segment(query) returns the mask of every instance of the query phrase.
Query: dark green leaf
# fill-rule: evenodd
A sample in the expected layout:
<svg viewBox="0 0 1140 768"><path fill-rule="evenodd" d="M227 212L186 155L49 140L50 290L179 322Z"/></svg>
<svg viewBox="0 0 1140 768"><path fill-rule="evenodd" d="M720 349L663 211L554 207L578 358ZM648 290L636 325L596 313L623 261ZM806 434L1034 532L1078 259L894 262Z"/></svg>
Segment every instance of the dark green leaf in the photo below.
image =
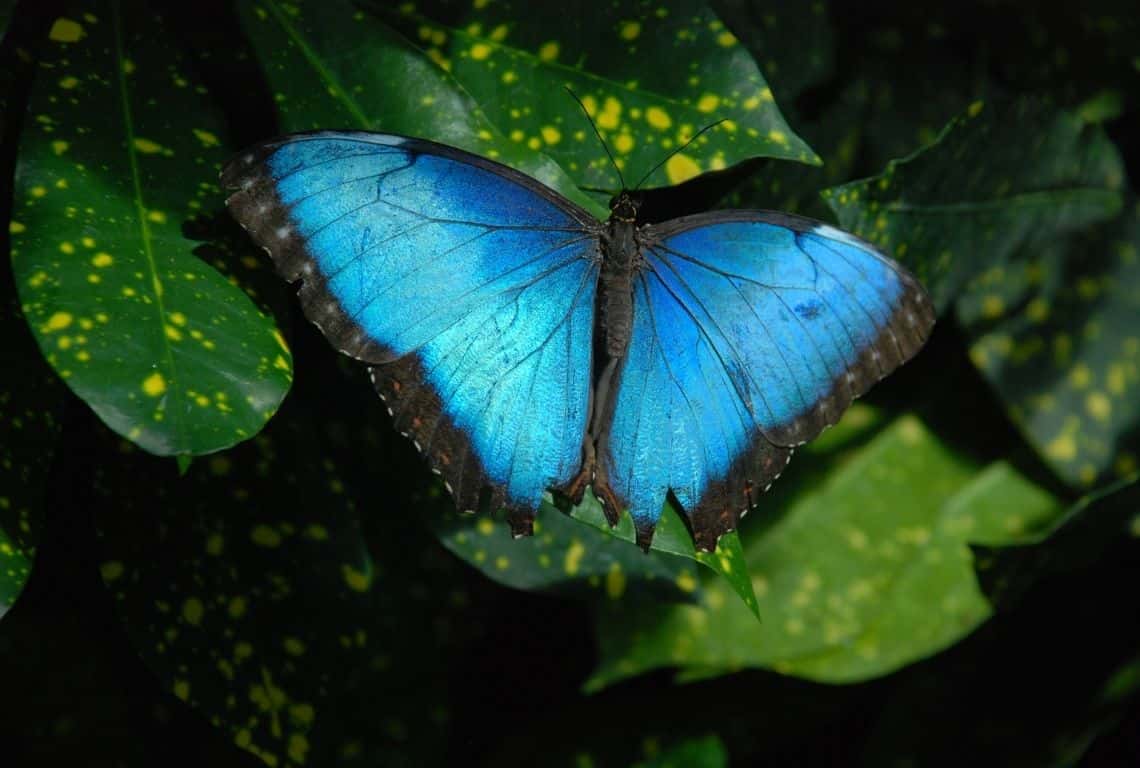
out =
<svg viewBox="0 0 1140 768"><path fill-rule="evenodd" d="M0 618L4 615L21 591L29 575L41 529L49 472L60 431L59 417L64 393L58 381L43 362L23 322L6 269L0 266L0 328L4 329L4 344L0 346L0 368L4 373L0 380Z"/></svg>
<svg viewBox="0 0 1140 768"><path fill-rule="evenodd" d="M1113 216L1120 208L1124 176L1120 157L1101 129L1032 99L1005 106L990 106L977 101L945 129L936 144L905 159L891 162L881 175L824 191L842 227L866 238L912 269L927 287L940 310L948 306L969 279L982 271L1002 265L1020 248L1030 243L1039 243Z"/></svg>
<svg viewBox="0 0 1140 768"><path fill-rule="evenodd" d="M581 593L601 593L611 600L620 600L629 593L629 599L657 599L688 600L700 597L695 571L676 558L654 553L646 554L627 543L586 529L550 504L543 504L535 524L533 537L513 540L506 525L486 517L460 515L448 499L427 505L442 510L431 516L433 528L444 546L495 581L518 589ZM441 492L437 485L432 487L437 494Z"/></svg>
<svg viewBox="0 0 1140 768"><path fill-rule="evenodd" d="M452 75L382 22L346 1L285 3L269 0L240 6L244 27L263 65L279 111L283 131L340 128L371 129L431 139L489 157L531 175L605 218L607 211L582 192L552 158L506 137Z"/></svg>
<svg viewBox="0 0 1140 768"><path fill-rule="evenodd" d="M723 577L731 589L754 615L759 619L758 606L738 534L734 530L720 537L715 552L701 552L696 549L690 532L675 509L669 504L665 504L651 544L651 550L663 552L692 559L706 566ZM610 528L600 503L589 494L582 504L572 510L571 517L632 544L636 539L632 518L626 514L621 517L617 526Z"/></svg>
<svg viewBox="0 0 1140 768"><path fill-rule="evenodd" d="M767 156L818 164L816 155L787 125L774 102L772 92L750 55L705 3L689 0L658 6L624 0L603 5L579 0L557 4L475 3L433 0L401 6L401 13L388 18L455 78L510 140L554 157L581 185L617 191L618 182L609 161L576 103L565 92L567 85L580 98L615 154L628 184L634 183L703 127L723 118L728 121L700 137L691 148L673 157L647 180L649 186L680 183L704 171L724 168L751 157Z"/></svg>
<svg viewBox="0 0 1140 768"><path fill-rule="evenodd" d="M984 272L958 301L959 318L974 340L969 355L1007 405L1012 418L1054 472L1072 486L1087 487L1126 476L1140 467L1140 336L1140 204L1135 203L1114 221L1071 237L1058 239L1031 250L1022 260Z"/></svg>
<svg viewBox="0 0 1140 768"><path fill-rule="evenodd" d="M270 319L258 311L242 291L190 253L194 244L182 235L181 224L215 205L221 196L214 180L225 151L219 140L220 124L169 37L162 17L137 8L122 14L117 3L104 2L54 20L29 110L19 154L12 231L12 260L23 311L45 357L59 375L112 429L157 454L207 453L252 437L275 411L291 380L291 355Z"/></svg>
<svg viewBox="0 0 1140 768"><path fill-rule="evenodd" d="M728 764L728 756L724 745L720 738L713 733L702 737L686 739L669 747L652 757L634 764L634 768L725 768Z"/></svg>
<svg viewBox="0 0 1140 768"><path fill-rule="evenodd" d="M1140 540L1140 474L1083 498L1061 519L1047 530L1038 533L1029 541L1005 547L984 544L974 547L979 583L992 604L1002 607L1012 604L1036 581L1047 574L1071 571L1092 566L1112 547L1131 538Z"/></svg>
<svg viewBox="0 0 1140 768"><path fill-rule="evenodd" d="M703 606L647 606L637 611L605 611L598 624L603 658L590 683L595 688L658 666L682 666L689 680L748 666L770 667L783 673L829 681L852 681L880 675L934 652L959 639L988 617L990 609L975 583L967 541L1007 542L1050 523L1059 513L1054 499L1001 462L979 471L979 467L936 439L914 416L902 416L848 458L824 441L811 445L787 473L785 489L770 491L769 502L783 513L767 530L751 533L746 540L747 560L759 603L761 623L758 627L748 610L724 597L724 586L709 583ZM865 429L870 416L865 406L856 406L836 428L839 440Z"/></svg>
<svg viewBox="0 0 1140 768"><path fill-rule="evenodd" d="M329 365L330 376L307 376L308 389L289 399L279 416L256 438L228 452L195 461L184 478L177 477L173 466L129 450L99 473L101 572L137 652L168 689L226 732L238 746L277 766L379 764L422 764L444 744L438 736L446 721L446 700L434 671L447 642L460 632L447 624L461 616L466 594L446 565L442 550L412 530L384 538L384 548L373 559L362 534L358 506L368 505L369 514L393 521L406 510L384 508L382 490L368 479L376 474L374 445L360 425L362 402L370 404L374 396L359 379L352 388ZM331 400L320 393L338 384L345 394ZM424 575L430 564L441 584L428 585ZM437 631L447 635L436 644L430 640Z"/></svg>

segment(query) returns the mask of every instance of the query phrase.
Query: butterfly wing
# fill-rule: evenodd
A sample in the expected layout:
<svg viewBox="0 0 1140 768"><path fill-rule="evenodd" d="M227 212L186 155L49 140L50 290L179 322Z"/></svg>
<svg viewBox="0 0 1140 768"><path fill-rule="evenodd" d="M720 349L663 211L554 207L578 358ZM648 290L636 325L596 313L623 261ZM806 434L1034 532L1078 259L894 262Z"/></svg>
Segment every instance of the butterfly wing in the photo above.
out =
<svg viewBox="0 0 1140 768"><path fill-rule="evenodd" d="M238 190L226 201L233 215L269 253L286 280L303 280L300 294L306 314L338 349L372 365L372 378L400 430L410 437L444 479L461 509L477 509L482 488L491 487L491 504L508 507L516 533L526 533L544 490L565 483L579 467L589 402L593 306L599 255L596 219L533 179L491 161L431 142L368 132L317 132L265 143L234 159L223 171L223 185Z"/></svg>
<svg viewBox="0 0 1140 768"><path fill-rule="evenodd" d="M604 477L617 498L630 508L643 546L647 546L667 493L671 492L690 519L699 546L708 550L782 471L795 448L835 422L852 401L920 349L934 322L934 311L921 285L898 265L861 240L821 223L782 214L740 211L702 214L642 229L644 267L635 280L634 326L617 390L608 446L602 450Z"/></svg>

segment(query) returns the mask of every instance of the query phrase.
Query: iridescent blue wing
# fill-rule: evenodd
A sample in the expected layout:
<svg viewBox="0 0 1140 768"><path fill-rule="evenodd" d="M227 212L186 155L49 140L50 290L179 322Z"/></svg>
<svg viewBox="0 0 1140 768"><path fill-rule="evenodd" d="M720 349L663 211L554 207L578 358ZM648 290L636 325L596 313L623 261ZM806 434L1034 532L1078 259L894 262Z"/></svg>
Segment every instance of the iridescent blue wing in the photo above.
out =
<svg viewBox="0 0 1140 768"><path fill-rule="evenodd" d="M695 215L641 230L644 266L635 280L634 326L616 397L608 447L602 451L603 480L632 513L643 546L647 546L667 493L671 493L690 519L698 545L708 550L755 502L756 492L766 489L785 467L794 447L814 437L837 420L853 399L918 351L926 339L936 315L918 281L862 240L820 223L783 214L735 211Z"/></svg>
<svg viewBox="0 0 1140 768"><path fill-rule="evenodd" d="M223 171L223 185L239 190L227 200L231 212L268 252L286 280L303 280L300 295L306 314L340 350L372 365L372 378L400 430L412 439L446 481L461 510L478 508L481 489L490 486L492 506L507 505L516 533L526 533L544 490L566 483L579 467L589 403L593 308L599 255L596 219L531 178L491 161L427 141L367 132L320 132L264 143L232 161Z"/></svg>

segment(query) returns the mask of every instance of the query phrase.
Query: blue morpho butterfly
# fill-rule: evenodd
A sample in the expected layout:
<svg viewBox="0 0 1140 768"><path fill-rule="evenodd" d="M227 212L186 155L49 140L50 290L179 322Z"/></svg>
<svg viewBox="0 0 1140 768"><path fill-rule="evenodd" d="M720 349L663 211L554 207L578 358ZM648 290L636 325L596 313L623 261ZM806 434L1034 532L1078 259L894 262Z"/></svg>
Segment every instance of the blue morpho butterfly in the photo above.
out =
<svg viewBox="0 0 1140 768"><path fill-rule="evenodd" d="M712 549L785 468L795 448L837 421L851 401L918 351L931 331L935 311L919 282L865 241L816 221L776 212L722 209L649 225L638 220L639 197L624 190L613 199L605 222L534 179L488 159L427 140L372 132L323 131L292 135L256 146L231 161L221 173L232 214L269 253L285 280L303 280L299 295L307 315L339 350L370 365L371 379L395 421L444 479L460 510L477 509L489 490L491 508L505 508L514 535L530 535L536 510L546 490L559 491L577 503L590 485L613 525L624 508L632 512L638 543L647 550L667 495L688 519L698 548Z"/></svg>

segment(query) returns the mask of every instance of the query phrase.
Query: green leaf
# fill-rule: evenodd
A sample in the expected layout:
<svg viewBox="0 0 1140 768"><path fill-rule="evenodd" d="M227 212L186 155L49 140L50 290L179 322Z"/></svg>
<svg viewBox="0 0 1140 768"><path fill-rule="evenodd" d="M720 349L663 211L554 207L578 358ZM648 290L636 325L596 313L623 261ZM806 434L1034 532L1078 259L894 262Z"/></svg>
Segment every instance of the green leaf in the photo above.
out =
<svg viewBox="0 0 1140 768"><path fill-rule="evenodd" d="M670 504L665 504L651 543L651 551L663 552L695 560L722 576L727 584L756 618L760 618L758 605L738 535L735 531L722 535L714 552L701 552L696 549L692 536L679 514ZM587 495L583 502L572 510L571 516L616 538L631 543L637 541L632 517L623 514L617 525L611 528L600 503L591 495Z"/></svg>
<svg viewBox="0 0 1140 768"><path fill-rule="evenodd" d="M976 102L946 128L933 146L890 164L881 175L824 191L842 226L872 242L910 268L923 281L940 310L949 305L970 278L987 269L1002 265L1023 246L1043 242L1113 216L1120 209L1123 169L1118 152L1101 129L1035 100L1025 100L1000 107Z"/></svg>
<svg viewBox="0 0 1140 768"><path fill-rule="evenodd" d="M0 266L0 327L6 330L0 350L0 369L5 373L0 379L0 619L6 613L21 592L30 572L41 530L50 469L60 432L60 415L63 393L57 379L47 368L27 331L15 299L7 270Z"/></svg>
<svg viewBox="0 0 1140 768"><path fill-rule="evenodd" d="M725 599L721 585L708 584L704 606L646 606L637 611L605 611L598 621L602 660L588 684L592 689L659 666L683 666L682 679L694 679L748 666L768 667L783 673L832 682L859 680L877 676L929 655L964 636L990 615L990 608L975 583L967 541L1005 542L1047 525L1059 514L1055 500L1002 462L981 469L938 440L913 415L899 417L863 446L857 445L870 417L865 407L855 407L836 428L839 436L811 444L785 474L786 484L770 491L768 505L783 512L766 530L749 534L745 547L762 620L758 627L744 607Z"/></svg>
<svg viewBox="0 0 1140 768"><path fill-rule="evenodd" d="M633 768L725 768L728 764L728 754L722 741L715 733L699 737L686 739L667 748L658 754L646 760L635 763Z"/></svg>
<svg viewBox="0 0 1140 768"><path fill-rule="evenodd" d="M507 526L490 518L458 514L449 499L440 498L429 518L433 531L445 547L496 582L518 589L553 591L560 593L602 594L610 600L635 599L691 600L699 597L698 584L693 568L684 566L677 558L652 553L646 554L624 541L586 529L551 504L544 503L535 522L534 536L515 540L510 535ZM437 497L442 492L437 484L431 487Z"/></svg>
<svg viewBox="0 0 1140 768"><path fill-rule="evenodd" d="M433 1L401 6L401 14L386 17L461 83L512 141L552 156L583 186L614 190L619 186L609 161L576 103L565 93L568 86L580 98L614 153L628 184L633 184L703 127L721 119L729 121L708 132L648 178L649 186L681 183L705 171L725 168L748 158L765 156L818 164L816 155L787 125L774 102L772 92L750 54L705 3L685 0L658 7L626 0L602 5L578 0L554 5Z"/></svg>
<svg viewBox="0 0 1140 768"><path fill-rule="evenodd" d="M1134 203L1114 221L1033 249L1021 261L985 272L958 301L958 316L972 339L970 358L1005 402L1011 417L1052 470L1071 486L1084 488L1129 475L1140 466L1140 340L1140 203Z"/></svg>
<svg viewBox="0 0 1140 768"><path fill-rule="evenodd" d="M385 534L404 510L383 508L385 490L372 480L377 475L373 438L361 425L360 413L375 400L362 378L352 388L330 364L326 373L308 375L265 431L231 451L195 461L183 478L176 475L174 464L109 445L102 452L117 458L100 468L97 486L101 573L136 651L167 688L228 734L235 744L274 766L326 765L433 764L447 710L436 657L461 630L448 629L438 643L426 642L451 621L462 623L467 597L441 548L412 529L384 536L375 557L367 546L358 505L384 520ZM339 387L343 395L329 399L329 387Z"/></svg>
<svg viewBox="0 0 1140 768"><path fill-rule="evenodd" d="M1005 607L1017 601L1026 590L1046 574L1069 572L1092 566L1114 546L1124 541L1140 539L1140 473L1102 490L1083 497L1064 516L1048 529L1037 533L1028 540L1008 546L987 542L974 547L979 583L993 605Z"/></svg>
<svg viewBox="0 0 1140 768"><path fill-rule="evenodd" d="M244 28L264 68L278 111L283 131L340 128L368 129L421 137L458 147L500 161L536 178L604 218L609 212L584 193L550 157L508 139L492 122L480 106L447 71L381 21L345 1L286 3L271 1L241 4L239 10Z"/></svg>
<svg viewBox="0 0 1140 768"><path fill-rule="evenodd" d="M208 453L252 437L275 411L291 381L291 355L270 318L259 312L241 290L190 253L194 244L182 234L183 223L218 204L217 171L226 151L220 144L221 126L167 33L165 19L138 6L120 13L118 2L102 2L83 12L58 17L52 24L19 150L12 232L12 262L23 311L46 359L66 383L113 429L154 454Z"/></svg>

